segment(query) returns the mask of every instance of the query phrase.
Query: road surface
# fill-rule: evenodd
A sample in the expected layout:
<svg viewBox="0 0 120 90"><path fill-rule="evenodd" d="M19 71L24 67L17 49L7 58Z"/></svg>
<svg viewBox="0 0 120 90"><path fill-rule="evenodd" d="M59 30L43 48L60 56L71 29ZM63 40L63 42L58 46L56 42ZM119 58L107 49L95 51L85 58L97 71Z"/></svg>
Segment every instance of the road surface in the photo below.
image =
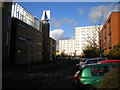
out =
<svg viewBox="0 0 120 90"><path fill-rule="evenodd" d="M42 88L75 88L73 84L73 80L72 77L75 72L75 64L79 62L76 60L60 60L62 61L58 61L50 63L44 65L36 66L35 68L35 66L30 69L31 70L30 73L26 73L23 75L24 74L14 77L10 78L6 78L4 79L3 77L3 84L2 82L3 88L2 86L3 90L6 88L11 89L15 88L16 90L20 88L20 89L24 89L25 88L31 90L31 89L36 90L40 90Z"/></svg>

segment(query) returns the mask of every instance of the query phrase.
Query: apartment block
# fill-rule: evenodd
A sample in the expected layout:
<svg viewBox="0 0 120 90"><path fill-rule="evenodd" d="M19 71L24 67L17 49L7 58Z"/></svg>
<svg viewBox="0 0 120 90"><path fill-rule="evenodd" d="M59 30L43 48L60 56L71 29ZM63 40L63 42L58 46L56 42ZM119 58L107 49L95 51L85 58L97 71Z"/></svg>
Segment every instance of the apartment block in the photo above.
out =
<svg viewBox="0 0 120 90"><path fill-rule="evenodd" d="M96 45L100 44L98 43L99 37L98 38L99 28L103 27L101 26L86 26L84 27L76 27L75 30L75 49L76 55L81 55L83 52L83 48L84 50L86 46L93 43L96 43Z"/></svg>
<svg viewBox="0 0 120 90"><path fill-rule="evenodd" d="M105 52L104 53L108 54L111 49L113 49L113 46L118 45L116 44L120 43L120 12L112 12L108 18L103 26L103 27L100 32L99 37L99 42L100 48L103 48L101 49Z"/></svg>
<svg viewBox="0 0 120 90"><path fill-rule="evenodd" d="M59 53L62 53L63 52L67 55L73 56L75 52L75 47L74 49L75 43L74 39L70 39L68 40L59 40Z"/></svg>

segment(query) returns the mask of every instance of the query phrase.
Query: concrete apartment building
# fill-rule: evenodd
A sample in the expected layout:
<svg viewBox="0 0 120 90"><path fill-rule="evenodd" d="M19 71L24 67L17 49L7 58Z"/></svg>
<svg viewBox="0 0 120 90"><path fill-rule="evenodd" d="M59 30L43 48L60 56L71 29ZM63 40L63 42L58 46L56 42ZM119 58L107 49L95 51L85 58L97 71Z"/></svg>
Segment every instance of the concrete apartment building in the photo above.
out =
<svg viewBox="0 0 120 90"><path fill-rule="evenodd" d="M7 6L5 6L7 9L3 9L3 14L7 17L5 18L9 17L9 19L5 20L5 21L3 20L4 25L2 25L3 27L2 31L4 32L2 35L2 36L4 40L1 41L5 42L2 44L3 48L3 60L2 58L3 62L4 65L9 64L22 64L33 63L42 62L46 62L50 61L50 52L51 48L50 47L49 26L50 28L48 20L44 19L39 21L38 19L33 16L26 10L21 6L18 3L14 2L12 4L12 2ZM7 26L9 26L9 32L7 32L8 30ZM7 50L5 46L5 45L7 45ZM10 5L9 10L8 7L9 5ZM52 47L54 45L56 44L53 44ZM6 23L4 22L6 21ZM53 53L52 51L51 53ZM10 14L7 14L8 13Z"/></svg>
<svg viewBox="0 0 120 90"><path fill-rule="evenodd" d="M79 27L75 27L75 33L74 31L75 34L74 39L70 40L59 40L59 53L63 52L63 51L68 55L73 55L71 56L75 55L79 56L82 55L83 51L84 48L89 44L93 43L94 42L98 47L99 43L99 35L98 37L99 31L100 29L97 28L102 28L102 24L101 26L91 26Z"/></svg>
<svg viewBox="0 0 120 90"><path fill-rule="evenodd" d="M68 40L59 40L59 53L62 53L63 52L67 55L73 56L75 52L75 47L74 49L75 43L74 39L70 39Z"/></svg>
<svg viewBox="0 0 120 90"><path fill-rule="evenodd" d="M75 49L76 55L82 55L83 51L83 50L86 46L94 41L94 44L95 42L98 46L99 42L98 44L99 38L98 34L99 30L98 28L100 27L100 28L103 26L86 26L84 27L76 27L75 30Z"/></svg>
<svg viewBox="0 0 120 90"><path fill-rule="evenodd" d="M120 12L112 12L108 18L103 26L103 27L100 32L99 37L99 42L100 48L102 48L104 53L108 54L111 49L113 49L113 46L118 45L116 44L120 43Z"/></svg>

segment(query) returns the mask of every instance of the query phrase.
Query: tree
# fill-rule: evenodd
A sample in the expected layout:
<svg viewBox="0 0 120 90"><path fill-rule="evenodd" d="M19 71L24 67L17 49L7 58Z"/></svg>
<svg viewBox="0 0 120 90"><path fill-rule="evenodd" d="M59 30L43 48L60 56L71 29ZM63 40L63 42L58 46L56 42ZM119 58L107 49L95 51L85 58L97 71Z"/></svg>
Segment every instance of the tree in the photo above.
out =
<svg viewBox="0 0 120 90"><path fill-rule="evenodd" d="M119 44L114 46L112 50L111 49L108 55L108 58L111 59L120 59L120 42Z"/></svg>
<svg viewBox="0 0 120 90"><path fill-rule="evenodd" d="M83 57L91 58L98 57L99 57L99 53L100 55L99 51L100 53L99 48L90 46L91 45L87 45L85 49L83 51L84 56Z"/></svg>
<svg viewBox="0 0 120 90"><path fill-rule="evenodd" d="M66 56L65 51L64 49L61 53L61 56L64 57Z"/></svg>

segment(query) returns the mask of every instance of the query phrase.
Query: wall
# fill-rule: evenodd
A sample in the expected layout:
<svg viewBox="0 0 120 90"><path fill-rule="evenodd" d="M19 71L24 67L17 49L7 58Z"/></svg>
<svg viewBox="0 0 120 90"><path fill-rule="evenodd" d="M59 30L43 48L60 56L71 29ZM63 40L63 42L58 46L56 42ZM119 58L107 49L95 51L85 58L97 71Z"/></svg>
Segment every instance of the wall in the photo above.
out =
<svg viewBox="0 0 120 90"><path fill-rule="evenodd" d="M50 38L50 61L56 60L56 41L54 39Z"/></svg>
<svg viewBox="0 0 120 90"><path fill-rule="evenodd" d="M50 29L49 22L47 21L40 21L40 27L42 31L43 37L43 62L48 62L50 58L50 46L49 33L49 27Z"/></svg>
<svg viewBox="0 0 120 90"><path fill-rule="evenodd" d="M42 62L42 57L43 45L42 47L43 40L42 33L34 28L23 22L22 21L15 18L12 19L11 34L11 41L10 54L11 64L25 64L31 62Z"/></svg>
<svg viewBox="0 0 120 90"><path fill-rule="evenodd" d="M11 19L10 21L11 16L11 12L12 2L1 2L2 8L2 63L5 64L9 64L9 60L8 56L9 58L9 52L8 54L9 48L9 39L10 27L10 23Z"/></svg>
<svg viewBox="0 0 120 90"><path fill-rule="evenodd" d="M102 31L101 29L99 41L101 41L100 44L101 42L101 46L104 50L104 53L108 54L111 49L113 49L113 47L119 43L120 43L120 20L119 15L120 17L120 12L112 12L109 17L106 21L104 25L103 26Z"/></svg>

